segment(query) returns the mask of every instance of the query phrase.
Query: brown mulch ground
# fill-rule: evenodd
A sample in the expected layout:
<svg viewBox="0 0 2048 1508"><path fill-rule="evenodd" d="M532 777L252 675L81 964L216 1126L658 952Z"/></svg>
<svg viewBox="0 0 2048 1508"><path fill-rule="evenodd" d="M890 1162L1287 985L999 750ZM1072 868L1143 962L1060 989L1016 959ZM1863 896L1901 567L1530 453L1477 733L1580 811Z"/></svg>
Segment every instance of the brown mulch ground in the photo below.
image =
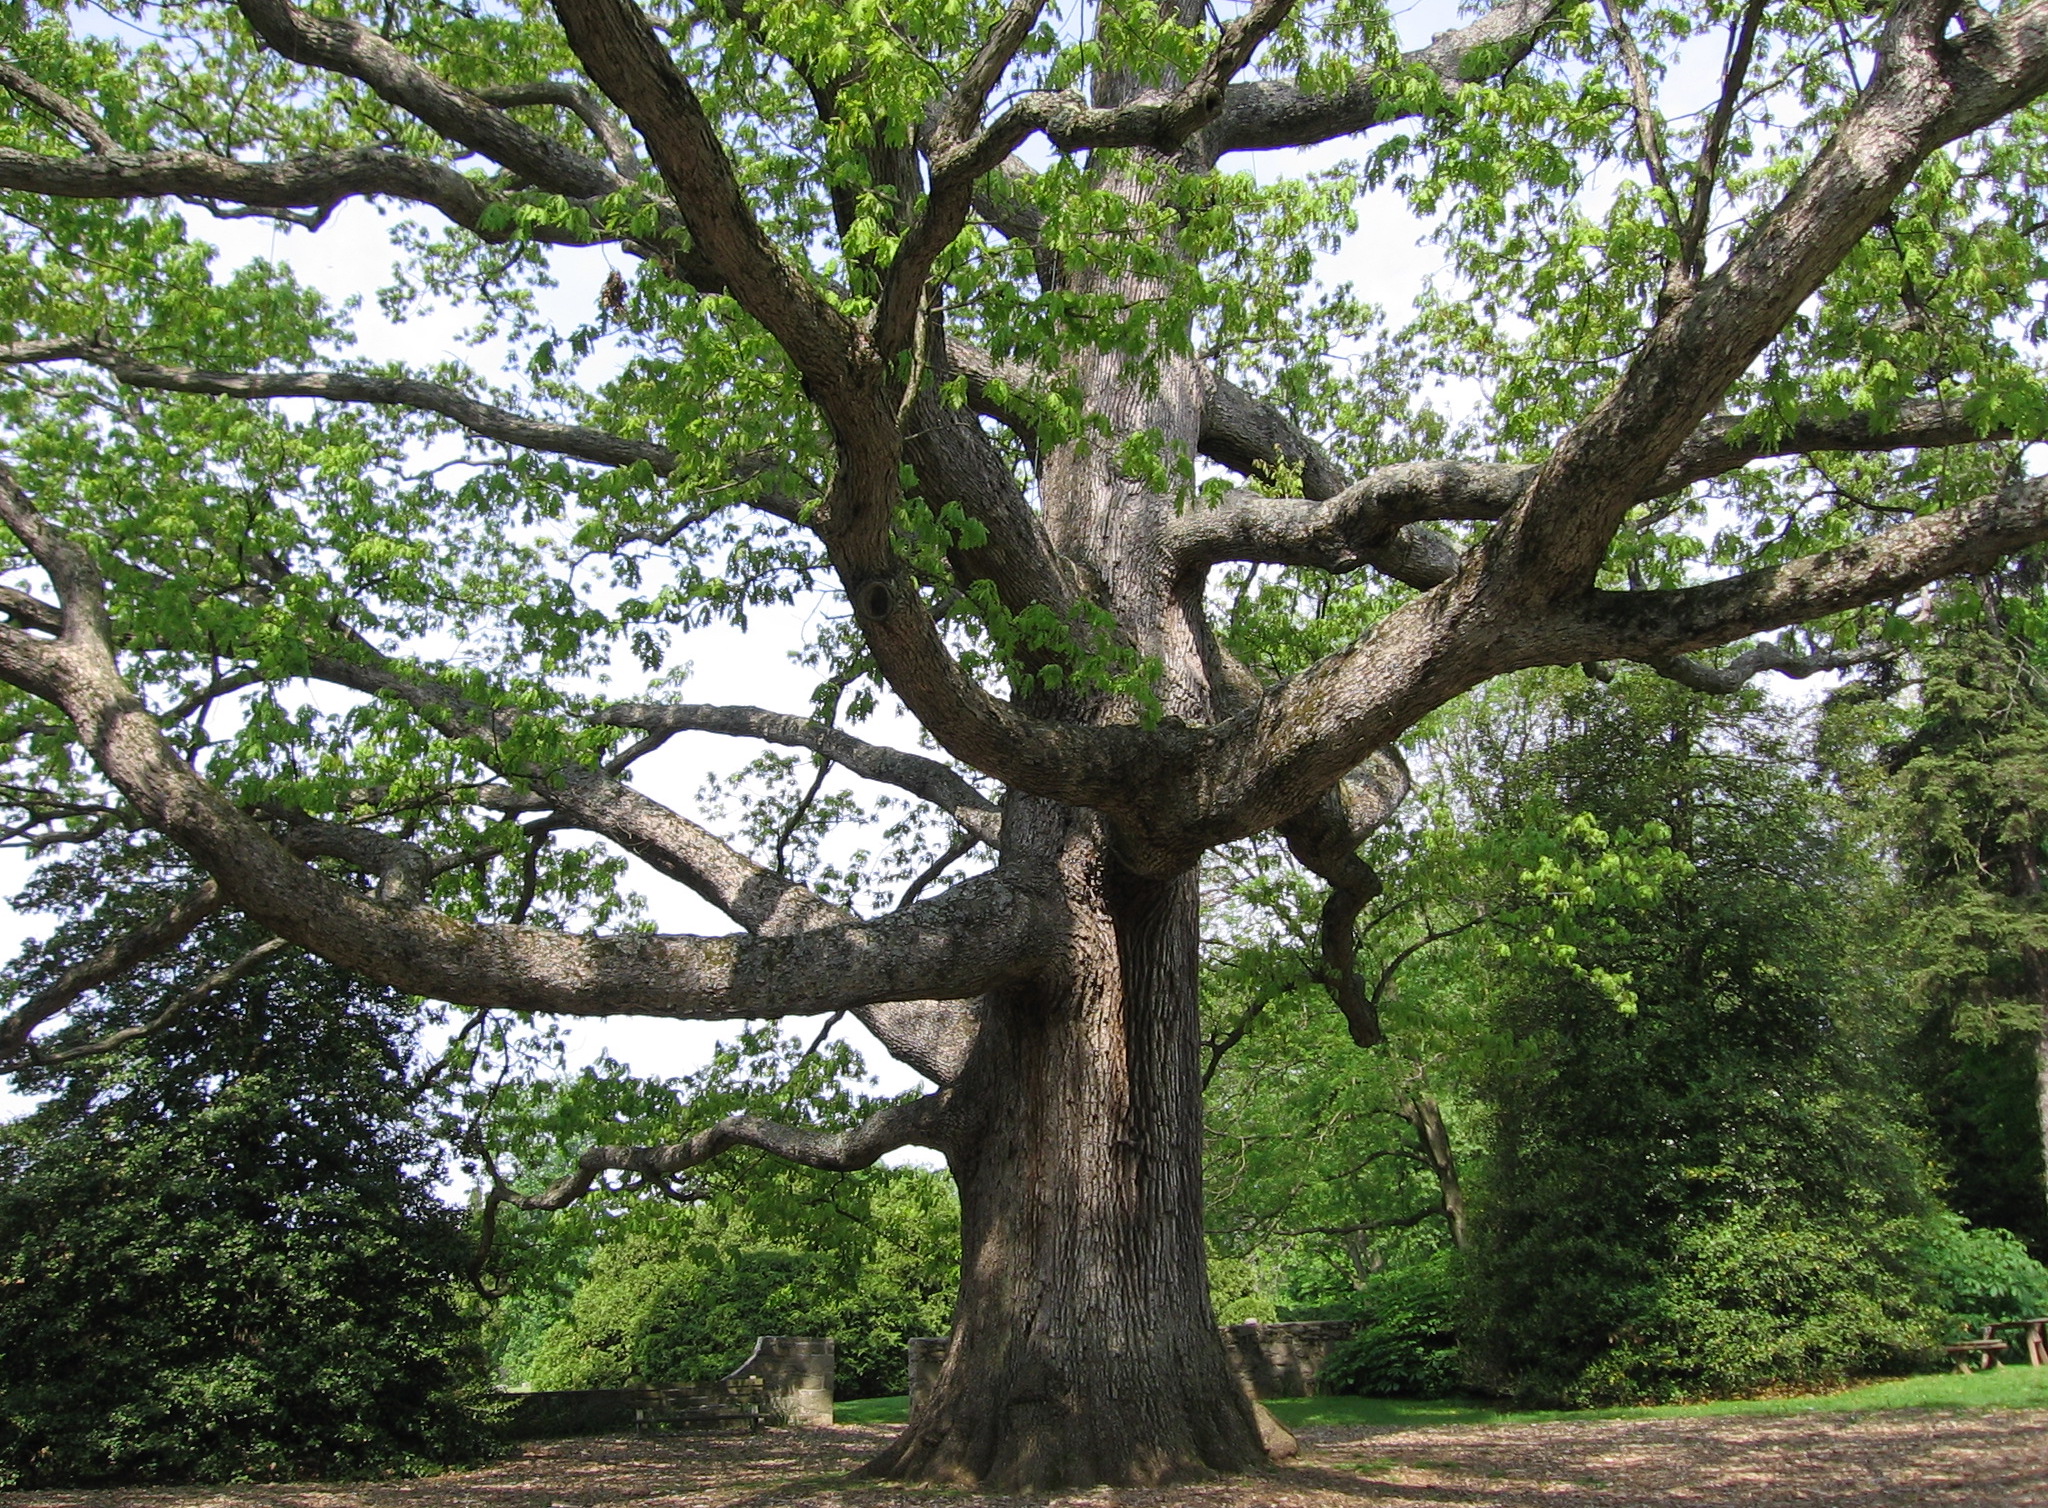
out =
<svg viewBox="0 0 2048 1508"><path fill-rule="evenodd" d="M1110 1504L1135 1508L1518 1508L1668 1503L1693 1508L1769 1508L1796 1503L1879 1508L2048 1506L2048 1411L1914 1412L1606 1421L1394 1430L1316 1429L1305 1431L1301 1456L1266 1475L1174 1489L1108 1490L1035 1498L995 1497L850 1482L842 1475L890 1436L886 1427L850 1426L744 1435L576 1440L530 1445L518 1456L481 1469L422 1480L382 1483L0 1493L0 1508L884 1508Z"/></svg>

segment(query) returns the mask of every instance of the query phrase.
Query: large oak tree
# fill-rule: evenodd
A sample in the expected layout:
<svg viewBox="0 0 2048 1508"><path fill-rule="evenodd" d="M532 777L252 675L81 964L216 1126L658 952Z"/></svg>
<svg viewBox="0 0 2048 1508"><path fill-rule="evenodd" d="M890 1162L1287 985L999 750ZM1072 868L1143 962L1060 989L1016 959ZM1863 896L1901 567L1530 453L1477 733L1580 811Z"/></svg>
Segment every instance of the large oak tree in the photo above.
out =
<svg viewBox="0 0 2048 1508"><path fill-rule="evenodd" d="M0 1047L25 1056L74 1000L222 909L385 985L470 1008L724 1020L848 1010L937 1087L842 1134L739 1117L676 1145L593 1147L564 1186L510 1197L559 1206L611 1172L662 1180L742 1143L842 1169L913 1142L943 1151L963 1197L963 1283L945 1376L874 1473L1005 1486L1158 1481L1255 1464L1261 1443L1211 1326L1202 1247L1195 872L1207 850L1273 831L1325 882L1325 984L1359 1044L1378 1037L1351 930L1376 881L1355 847L1401 796L1400 736L1459 693L1520 666L1637 660L1705 690L1855 661L1917 587L2048 538L2048 485L2018 462L2047 413L2025 343L2042 284L2038 95L2048 86L2048 0L1848 7L1506 0L1405 51L1375 0L1103 0L752 0L190 5L134 2L75 31L31 13L7 45L0 505L15 568L0 603L16 835L46 842L129 824L167 834L203 877L153 925L15 1006ZM767 741L915 796L954 826L894 910L862 909L720 839L634 780L636 762L684 731ZM318 229L351 198L404 211L392 308L461 300L523 363L507 391L464 371L350 357L342 318L270 264L215 277L172 203ZM811 645L828 685L813 717L663 699L677 631L818 585L839 605ZM1447 276L1412 327L1388 334L1351 295L1314 286L1319 250L1413 236L1388 195L1435 215ZM570 926L597 839L696 891L740 929L715 938ZM930 755L864 742L845 723L882 689L923 724ZM586 285L588 324L553 330L530 295L553 247ZM650 670L643 696L619 701L593 678L618 648ZM1348 140L1362 160L1289 180L1290 149ZM1439 371L1476 396L1454 424L1420 390ZM980 849L985 868L947 887L944 866Z"/></svg>

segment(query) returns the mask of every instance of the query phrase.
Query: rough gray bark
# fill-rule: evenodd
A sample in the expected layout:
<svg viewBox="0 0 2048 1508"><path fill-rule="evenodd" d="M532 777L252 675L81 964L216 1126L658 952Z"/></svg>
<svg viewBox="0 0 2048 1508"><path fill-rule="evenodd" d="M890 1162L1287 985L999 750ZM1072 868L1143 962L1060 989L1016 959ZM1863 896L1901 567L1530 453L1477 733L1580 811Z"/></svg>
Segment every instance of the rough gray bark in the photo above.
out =
<svg viewBox="0 0 2048 1508"><path fill-rule="evenodd" d="M867 1468L868 1473L1009 1490L1168 1483L1252 1466L1264 1458L1250 1401L1229 1371L1209 1307L1201 1193L1201 1099L1197 1063L1197 943L1192 875L1161 880L1120 871L1099 823L1047 807L1012 841L1055 846L1074 921L1056 967L1045 977L987 997L981 1031L954 1093L966 1119L948 1157L962 1200L962 1285L949 1354L939 1381L896 1442Z"/></svg>

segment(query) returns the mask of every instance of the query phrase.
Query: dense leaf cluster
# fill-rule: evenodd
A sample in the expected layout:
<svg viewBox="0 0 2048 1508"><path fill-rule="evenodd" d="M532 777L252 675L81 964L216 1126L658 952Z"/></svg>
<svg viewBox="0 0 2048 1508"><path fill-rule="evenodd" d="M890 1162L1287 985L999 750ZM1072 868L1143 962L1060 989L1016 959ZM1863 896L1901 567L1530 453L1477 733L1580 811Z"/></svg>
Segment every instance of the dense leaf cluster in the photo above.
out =
<svg viewBox="0 0 2048 1508"><path fill-rule="evenodd" d="M159 1034L119 1053L40 1080L52 1098L25 1119L0 1127L0 1485L356 1476L476 1457L490 1442L477 1409L482 1357L459 1277L469 1252L458 1215L436 1197L441 1154L414 1114L408 1060L415 1027L411 1003L297 956L192 1006ZM247 942L246 928L224 923L196 938L188 956L114 991L74 1025L96 1031L154 1013L176 975ZM60 931L45 956L91 940L137 896L117 894L85 922ZM90 887L120 871L69 864L60 875Z"/></svg>

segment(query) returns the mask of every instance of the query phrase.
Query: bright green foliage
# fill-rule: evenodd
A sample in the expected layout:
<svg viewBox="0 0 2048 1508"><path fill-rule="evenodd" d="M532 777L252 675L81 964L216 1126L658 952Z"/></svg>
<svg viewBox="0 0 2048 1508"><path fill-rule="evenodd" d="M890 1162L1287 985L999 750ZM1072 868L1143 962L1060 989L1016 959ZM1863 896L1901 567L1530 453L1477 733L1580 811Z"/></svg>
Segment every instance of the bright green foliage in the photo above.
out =
<svg viewBox="0 0 2048 1508"><path fill-rule="evenodd" d="M1362 1317L1371 1322L1383 1303L1405 1310L1409 1265L1433 1263L1450 1234L1443 1184L1401 1108L1427 1098L1445 1119L1456 1163L1483 1152L1475 1087L1531 1053L1490 1015L1486 982L1504 957L1543 962L1626 1012L1636 1005L1631 976L1608 966L1615 951L1672 888L1690 884L1691 866L1655 813L1609 827L1549 793L1532 793L1511 813L1477 810L1471 767L1493 758L1495 739L1524 744L1569 680L1530 677L1489 688L1440 725L1415 757L1418 784L1397 821L1366 845L1386 890L1359 920L1360 967L1388 1040L1380 1049L1360 1051L1329 1004L1316 933L1321 897L1272 845L1248 845L1219 854L1212 873L1226 890L1214 913L1226 923L1205 971L1205 1022L1212 1067L1208 1107L1211 1258L1231 1317ZM1412 1280L1443 1289L1450 1271L1439 1263Z"/></svg>
<svg viewBox="0 0 2048 1508"><path fill-rule="evenodd" d="M782 1162L762 1152L732 1151L692 1172L680 1189L687 1206L648 1190L601 1191L559 1212L524 1215L502 1209L491 1267L494 1285L505 1290L487 1329L503 1380L541 1388L699 1381L731 1370L762 1334L829 1335L838 1342L840 1392L850 1397L902 1391L907 1337L946 1333L957 1280L958 1212L950 1184L940 1175L912 1168L834 1175ZM883 1102L858 1090L864 1074L859 1058L839 1042L812 1052L768 1027L720 1048L705 1069L675 1081L635 1077L607 1059L569 1079L532 1078L500 1086L483 1105L480 1135L505 1175L530 1188L563 1171L578 1148L631 1124L635 1137L678 1139L733 1113L748 1112L829 1128L859 1120Z"/></svg>
<svg viewBox="0 0 2048 1508"><path fill-rule="evenodd" d="M1662 819L1693 869L1622 941L1599 943L1588 962L1632 977L1640 1007L1633 1016L1541 955L1500 958L1487 983L1493 1019L1524 1048L1482 1086L1491 1110L1465 1339L1478 1379L1527 1399L1592 1403L1746 1391L1896 1368L1925 1353L1934 1319L1921 1299L1914 1251L1929 1205L1916 1137L1880 1067L1894 1058L1900 1029L1885 976L1865 966L1855 907L1867 878L1800 766L1787 729L1750 704L1714 705L1644 678L1560 699L1546 737L1511 766L1490 767L1502 813L1531 798L1558 799L1612 824Z"/></svg>
<svg viewBox="0 0 2048 1508"><path fill-rule="evenodd" d="M0 1132L0 1486L383 1474L476 1456L488 1442L473 1408L483 1360L458 1276L469 1252L457 1216L434 1197L439 1154L414 1121L408 1062L414 1006L302 957L290 957L189 1009L156 1037L72 1070L34 1076L49 1103ZM161 1009L171 992L250 945L246 926L209 926L183 953L110 990L58 1039L126 1026ZM157 886L190 879L151 863L134 888L117 891L15 967L15 988L30 990L121 926ZM93 890L149 861L145 854L105 852L44 870L36 898L47 902L74 886Z"/></svg>
<svg viewBox="0 0 2048 1508"><path fill-rule="evenodd" d="M1458 1347L1458 1307L1461 1275L1455 1251L1441 1250L1425 1260L1397 1267L1367 1279L1349 1307L1359 1329L1332 1352L1317 1380L1323 1390L1371 1396L1442 1396L1461 1390L1463 1372Z"/></svg>
<svg viewBox="0 0 2048 1508"><path fill-rule="evenodd" d="M761 1334L830 1336L837 1346L836 1390L849 1397L890 1395L904 1390L907 1338L947 1333L957 1279L957 1209L943 1176L913 1168L866 1174L857 1192L863 1228L848 1233L848 1216L836 1210L820 1220L809 1241L773 1243L739 1215L722 1221L700 1209L599 1247L565 1317L542 1335L527 1363L526 1382L543 1389L705 1381L723 1375L744 1360Z"/></svg>
<svg viewBox="0 0 2048 1508"><path fill-rule="evenodd" d="M2048 1267L2031 1257L2010 1231L1974 1228L1952 1214L1940 1220L1921 1253L1933 1276L1939 1299L1960 1329L1975 1334L1978 1328L1993 1321L2048 1316Z"/></svg>

